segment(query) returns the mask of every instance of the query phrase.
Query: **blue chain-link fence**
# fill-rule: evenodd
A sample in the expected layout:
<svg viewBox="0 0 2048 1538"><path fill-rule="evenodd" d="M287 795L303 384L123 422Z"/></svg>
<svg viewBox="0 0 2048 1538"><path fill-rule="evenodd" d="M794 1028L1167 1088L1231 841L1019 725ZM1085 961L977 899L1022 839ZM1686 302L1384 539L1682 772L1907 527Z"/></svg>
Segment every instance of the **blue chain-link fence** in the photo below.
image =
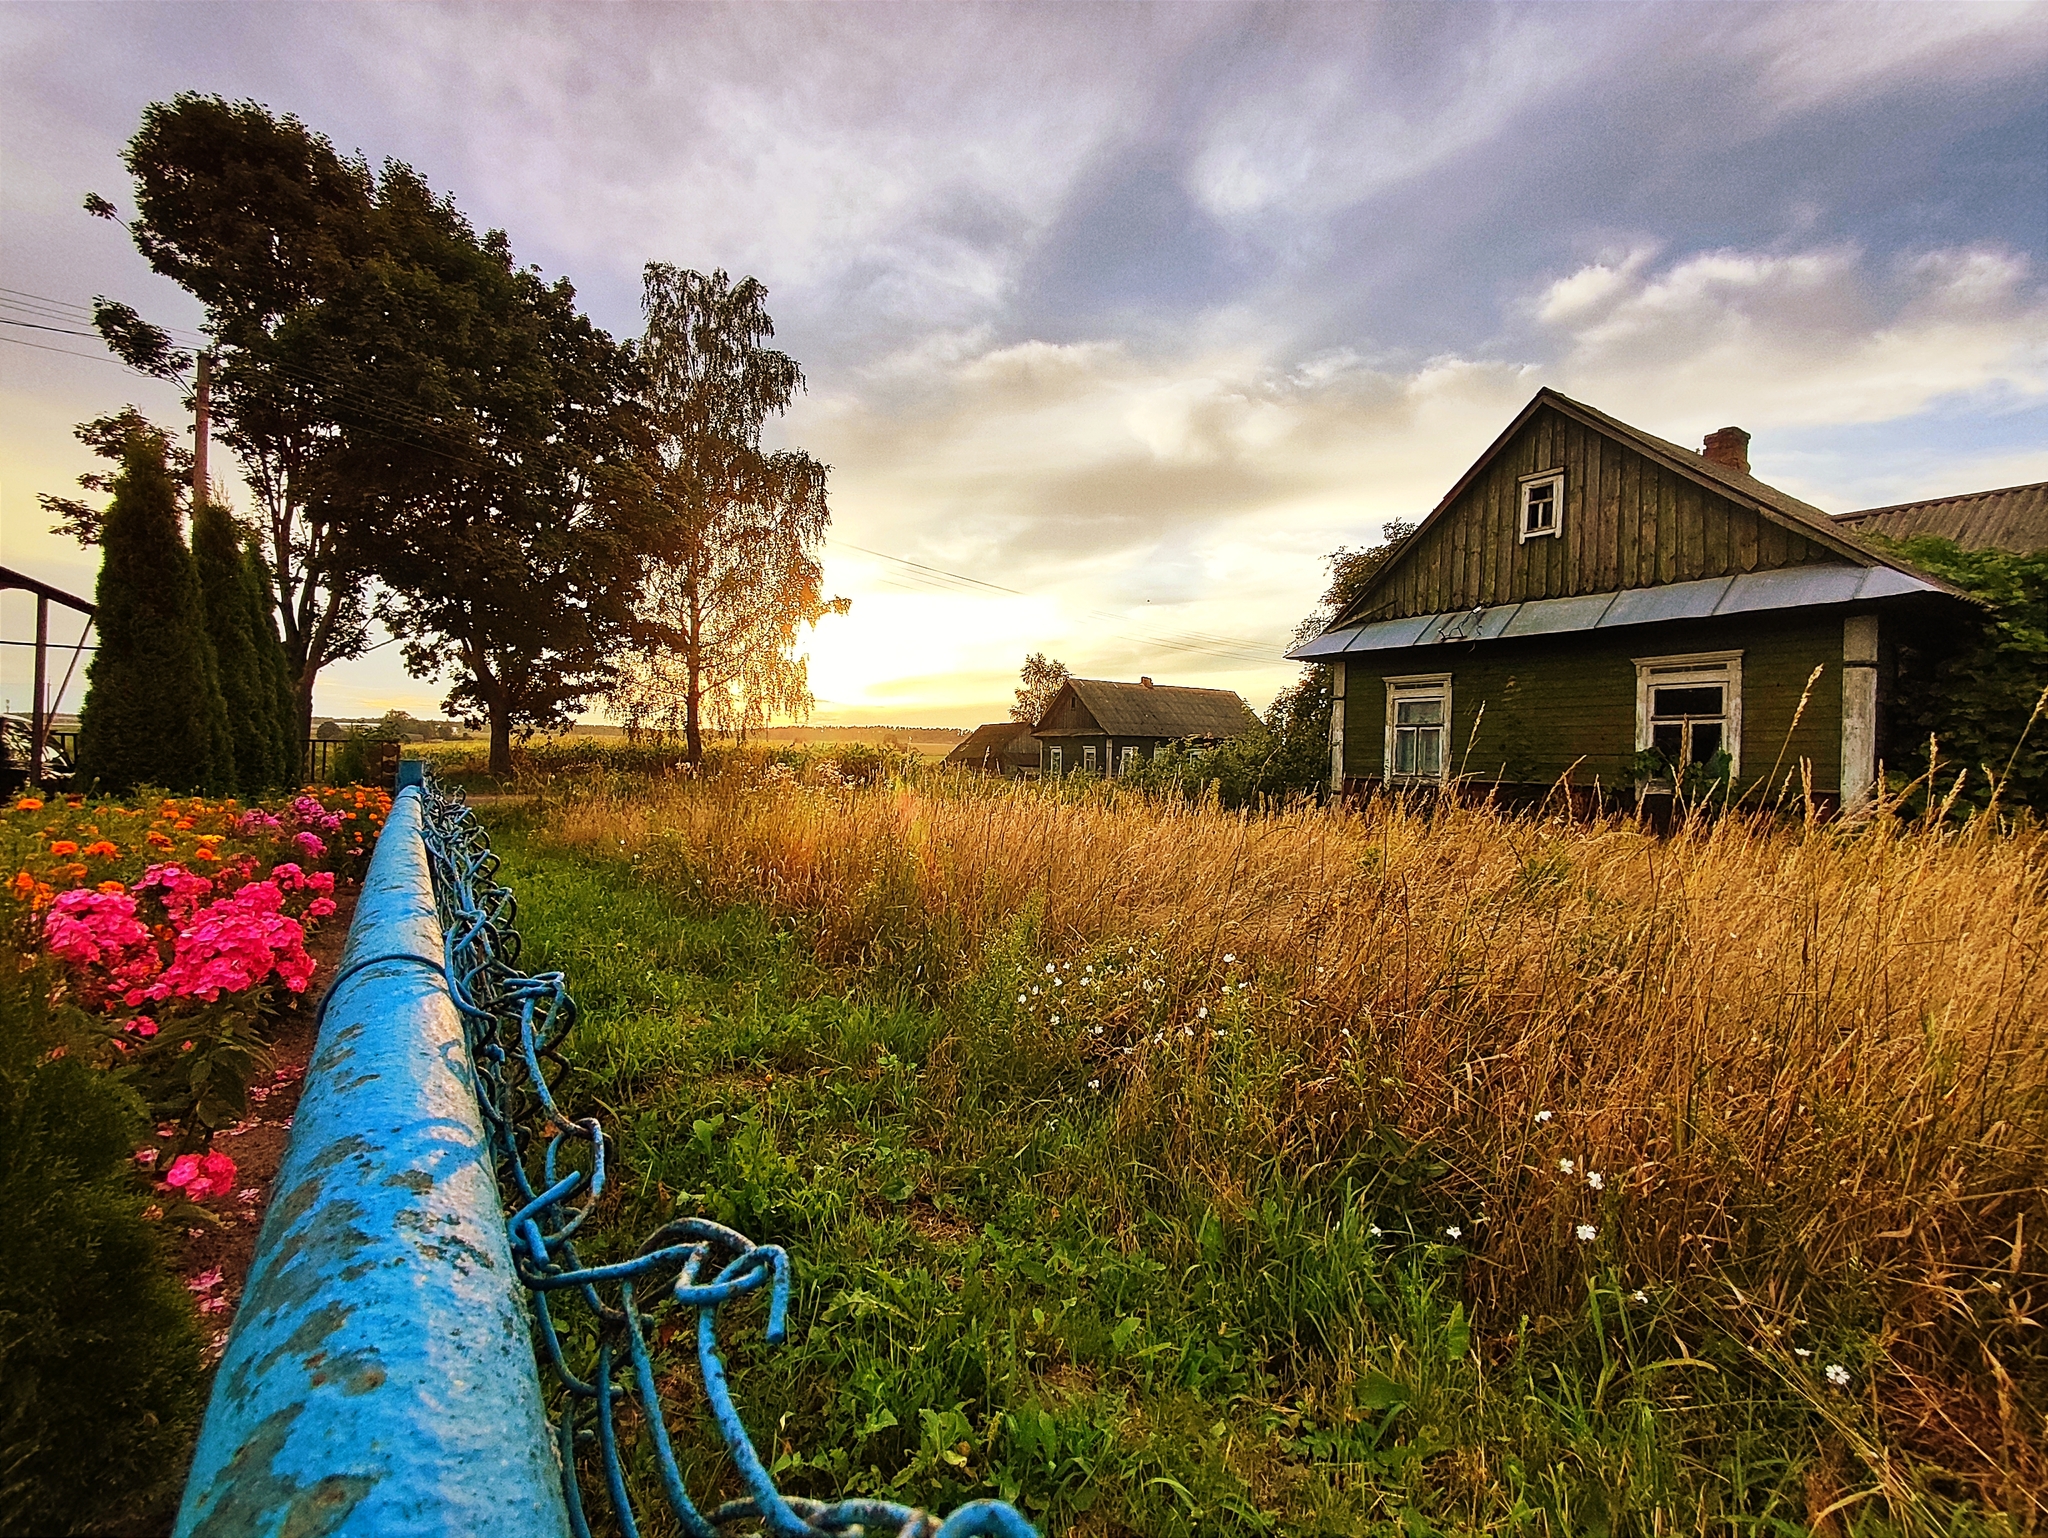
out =
<svg viewBox="0 0 2048 1538"><path fill-rule="evenodd" d="M495 879L499 862L474 811L428 782L424 787L424 833L445 943L448 981L472 1048L481 1108L508 1206L514 1264L530 1298L539 1353L562 1389L555 1425L570 1523L579 1538L590 1532L577 1470L590 1467L621 1531L633 1538L640 1528L625 1472L625 1424L646 1442L665 1502L689 1538L753 1528L792 1538L823 1534L908 1538L1035 1538L1034 1529L1010 1505L973 1501L942 1521L900 1503L855 1499L821 1502L782 1495L752 1442L733 1400L719 1351L719 1313L725 1303L767 1289L769 1343L783 1340L792 1263L785 1251L704 1219L679 1219L652 1233L628 1261L592 1266L580 1259L575 1241L606 1189L608 1144L600 1121L568 1115L556 1098L568 1068L562 1051L578 1013L562 974L522 972L514 894ZM649 1341L669 1309L693 1315L698 1374L719 1433L749 1493L705 1511L684 1487Z"/></svg>

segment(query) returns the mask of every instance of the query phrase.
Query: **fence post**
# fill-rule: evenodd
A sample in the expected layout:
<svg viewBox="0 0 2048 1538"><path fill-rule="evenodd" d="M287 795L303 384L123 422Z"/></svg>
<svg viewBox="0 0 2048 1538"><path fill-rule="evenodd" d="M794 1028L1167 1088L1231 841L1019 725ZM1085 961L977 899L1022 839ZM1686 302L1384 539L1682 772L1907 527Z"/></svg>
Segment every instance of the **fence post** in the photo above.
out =
<svg viewBox="0 0 2048 1538"><path fill-rule="evenodd" d="M446 984L441 930L424 846L420 788L400 790L373 855L242 1299L215 1383L175 1530L176 1538L242 1538L246 1535L516 1534L523 1538L567 1538L569 1526L524 1307L461 1021Z"/></svg>

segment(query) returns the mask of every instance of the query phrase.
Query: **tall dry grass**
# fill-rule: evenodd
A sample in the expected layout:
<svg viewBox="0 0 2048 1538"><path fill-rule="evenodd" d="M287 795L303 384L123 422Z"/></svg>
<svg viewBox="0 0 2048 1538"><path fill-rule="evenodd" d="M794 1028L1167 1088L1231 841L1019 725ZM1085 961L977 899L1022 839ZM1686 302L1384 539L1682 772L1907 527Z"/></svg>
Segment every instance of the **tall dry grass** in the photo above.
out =
<svg viewBox="0 0 2048 1538"><path fill-rule="evenodd" d="M1465 1228L1469 1288L1496 1337L1580 1308L1590 1265L1672 1298L1802 1386L1814 1381L1790 1345L1854 1326L1869 1347L1852 1390L1912 1453L1971 1476L1997 1505L2046 1514L2048 1155L2048 840L1989 832L1792 829L1728 818L1657 838L1624 821L1535 822L1450 804L1246 816L1102 791L1081 797L983 784L857 790L774 783L736 771L711 780L582 792L549 805L550 837L641 858L658 878L708 902L758 904L796 920L827 964L955 985L985 974L1027 937L1033 961L1104 962L1095 992L1054 1030L1043 1006L1012 1010L1010 977L975 994L992 1030L1027 1012L1043 1051L1071 1055L1105 1078L1134 1137L1149 1139L1165 1179L1248 1200L1267 1171L1309 1179L1397 1136L1449 1167L1433 1198ZM1257 1045L1256 1094L1227 1089L1212 1060Z"/></svg>

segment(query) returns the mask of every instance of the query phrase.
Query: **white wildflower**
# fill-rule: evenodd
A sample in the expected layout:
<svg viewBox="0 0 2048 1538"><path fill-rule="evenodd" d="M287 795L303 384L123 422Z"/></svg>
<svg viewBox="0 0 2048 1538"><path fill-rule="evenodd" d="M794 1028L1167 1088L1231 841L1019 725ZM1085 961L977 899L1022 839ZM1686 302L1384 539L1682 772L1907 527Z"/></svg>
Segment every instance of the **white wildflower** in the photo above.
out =
<svg viewBox="0 0 2048 1538"><path fill-rule="evenodd" d="M1589 1243L1597 1238L1597 1229L1594 1225L1587 1223L1578 1224L1575 1231L1579 1241L1583 1243Z"/></svg>
<svg viewBox="0 0 2048 1538"><path fill-rule="evenodd" d="M1552 1113L1548 1110L1540 1110L1535 1117L1535 1121L1540 1124L1549 1122L1552 1118Z"/></svg>
<svg viewBox="0 0 2048 1538"><path fill-rule="evenodd" d="M1017 997L1016 1001L1019 1005L1028 1003L1027 995L1020 993Z"/></svg>
<svg viewBox="0 0 2048 1538"><path fill-rule="evenodd" d="M1568 1175L1573 1173L1575 1168L1574 1160L1567 1158L1559 1158L1557 1167L1560 1171Z"/></svg>
<svg viewBox="0 0 2048 1538"><path fill-rule="evenodd" d="M1088 1086L1091 1090L1100 1092L1100 1079L1091 1079Z"/></svg>
<svg viewBox="0 0 2048 1538"><path fill-rule="evenodd" d="M1604 1189L1604 1176L1598 1171L1588 1171L1586 1177L1587 1185L1596 1192Z"/></svg>
<svg viewBox="0 0 2048 1538"><path fill-rule="evenodd" d="M1810 1358L1813 1354L1811 1350L1806 1348L1794 1348L1796 1355L1803 1359Z"/></svg>
<svg viewBox="0 0 2048 1538"><path fill-rule="evenodd" d="M1061 1022L1060 1015L1053 1014L1050 1021L1051 1025L1057 1027Z"/></svg>
<svg viewBox="0 0 2048 1538"><path fill-rule="evenodd" d="M1647 1303L1649 1301L1647 1293L1642 1289L1638 1288L1631 1296L1631 1301L1641 1304Z"/></svg>
<svg viewBox="0 0 2048 1538"><path fill-rule="evenodd" d="M1198 1008L1198 1018L1207 1018L1208 1011L1205 1005Z"/></svg>
<svg viewBox="0 0 2048 1538"><path fill-rule="evenodd" d="M1847 1388L1851 1381L1851 1375L1847 1368L1839 1364L1829 1364L1825 1370L1825 1375L1829 1383L1838 1388Z"/></svg>
<svg viewBox="0 0 2048 1538"><path fill-rule="evenodd" d="M1369 1233L1371 1237L1377 1238L1383 1236L1383 1230L1377 1224L1369 1225Z"/></svg>
<svg viewBox="0 0 2048 1538"><path fill-rule="evenodd" d="M1445 1228L1444 1232L1449 1239L1456 1240L1462 1238L1462 1228L1458 1225L1450 1225Z"/></svg>
<svg viewBox="0 0 2048 1538"><path fill-rule="evenodd" d="M1237 959L1233 953L1226 953L1223 958L1225 964L1234 964Z"/></svg>

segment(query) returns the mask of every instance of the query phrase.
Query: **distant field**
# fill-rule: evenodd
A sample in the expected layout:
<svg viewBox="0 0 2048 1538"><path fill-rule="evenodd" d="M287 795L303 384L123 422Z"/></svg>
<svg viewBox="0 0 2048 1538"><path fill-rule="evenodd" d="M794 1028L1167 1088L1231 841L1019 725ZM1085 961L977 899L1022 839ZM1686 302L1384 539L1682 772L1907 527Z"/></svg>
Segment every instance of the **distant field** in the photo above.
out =
<svg viewBox="0 0 2048 1538"><path fill-rule="evenodd" d="M586 1011L573 1045L586 1104L611 1116L624 1172L614 1246L681 1212L704 1212L792 1250L799 1278L788 1346L772 1354L735 1340L737 1386L751 1423L774 1431L787 1490L892 1492L940 1507L988 1493L1019 1499L1050 1534L1574 1535L2021 1535L2048 1522L2048 881L2042 836L1720 823L1660 839L1624 821L1539 824L1465 806L1243 816L1125 793L912 775L866 790L762 755L703 778L533 777L537 795L494 812L533 966L565 969ZM714 1440L677 1419L693 1484L730 1482Z"/></svg>

